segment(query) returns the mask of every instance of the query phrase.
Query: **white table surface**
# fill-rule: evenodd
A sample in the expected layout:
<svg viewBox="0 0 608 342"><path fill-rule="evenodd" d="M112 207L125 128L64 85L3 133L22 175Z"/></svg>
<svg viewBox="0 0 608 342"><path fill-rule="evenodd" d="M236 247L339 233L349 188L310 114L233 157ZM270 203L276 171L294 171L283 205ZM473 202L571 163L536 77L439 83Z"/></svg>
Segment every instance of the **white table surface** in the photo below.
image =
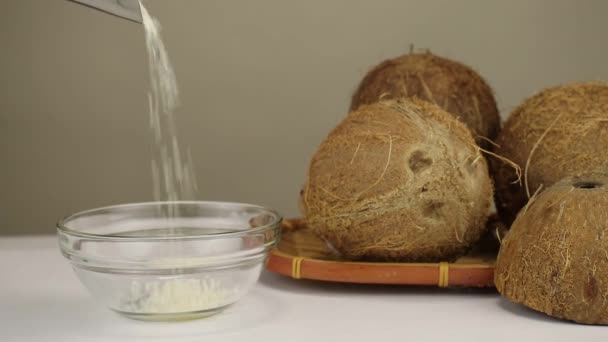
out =
<svg viewBox="0 0 608 342"><path fill-rule="evenodd" d="M121 317L92 300L74 275L70 266L60 254L54 236L34 236L36 237L0 238L0 341L290 341L467 341L536 341L608 341L608 327L579 325L552 319L504 300L492 290L447 289L353 285L294 280L268 273L264 274L256 288L238 303L219 315L194 321L171 323L153 323L136 321Z"/></svg>

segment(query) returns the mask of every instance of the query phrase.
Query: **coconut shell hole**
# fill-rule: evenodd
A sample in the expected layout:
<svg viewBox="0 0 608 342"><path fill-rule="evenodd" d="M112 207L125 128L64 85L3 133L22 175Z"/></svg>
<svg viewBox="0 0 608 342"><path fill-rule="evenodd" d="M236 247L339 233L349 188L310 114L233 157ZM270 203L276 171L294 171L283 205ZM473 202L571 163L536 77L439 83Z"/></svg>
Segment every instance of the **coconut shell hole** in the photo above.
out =
<svg viewBox="0 0 608 342"><path fill-rule="evenodd" d="M418 173L426 169L432 165L433 161L425 152L419 150L415 150L411 155L408 161L409 167L414 173Z"/></svg>
<svg viewBox="0 0 608 342"><path fill-rule="evenodd" d="M573 184L574 187L580 189L594 189L601 188L605 185L603 184L598 182L590 181L580 181Z"/></svg>

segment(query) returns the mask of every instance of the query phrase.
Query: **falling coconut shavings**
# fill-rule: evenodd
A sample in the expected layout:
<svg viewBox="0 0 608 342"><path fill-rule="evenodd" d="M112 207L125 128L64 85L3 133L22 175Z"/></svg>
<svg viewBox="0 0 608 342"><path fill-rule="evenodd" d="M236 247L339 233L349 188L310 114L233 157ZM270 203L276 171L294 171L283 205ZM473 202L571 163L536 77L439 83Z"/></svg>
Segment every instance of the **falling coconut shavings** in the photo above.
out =
<svg viewBox="0 0 608 342"><path fill-rule="evenodd" d="M146 45L149 59L149 66L151 90L148 95L150 115L150 126L156 148L154 157L151 164L154 196L155 200L166 200L170 201L195 199L198 189L191 156L189 148L184 156L181 151L174 116L174 112L179 104L179 93L175 74L161 36L161 26L157 19L151 17L144 5L140 2L142 14ZM169 208L169 216L173 216L176 208Z"/></svg>
<svg viewBox="0 0 608 342"><path fill-rule="evenodd" d="M158 21L152 17L140 0L149 66L151 89L148 96L150 115L150 126L155 146L154 156L151 163L154 197L158 201L191 200L195 198L197 187L190 150L183 155L180 148L174 116L174 112L179 103L177 81L165 47L160 35L161 27ZM169 313L188 313L212 310L232 303L238 293L238 288L228 288L217 279L209 278L182 278L180 274L168 279L139 279L133 280L119 307L121 311L132 313L160 314ZM167 235L174 235L178 227L173 226L177 221L171 219L178 215L176 205L169 205L165 214L167 218ZM181 246L177 242L168 246L172 255L180 250ZM170 267L177 273L179 269L190 264L183 261Z"/></svg>

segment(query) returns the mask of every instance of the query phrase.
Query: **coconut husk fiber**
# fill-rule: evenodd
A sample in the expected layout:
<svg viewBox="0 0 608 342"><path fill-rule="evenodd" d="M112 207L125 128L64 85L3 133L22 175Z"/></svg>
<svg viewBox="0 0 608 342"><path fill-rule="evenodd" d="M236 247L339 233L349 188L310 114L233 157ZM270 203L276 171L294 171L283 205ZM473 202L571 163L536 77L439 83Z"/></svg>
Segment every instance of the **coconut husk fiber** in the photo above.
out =
<svg viewBox="0 0 608 342"><path fill-rule="evenodd" d="M492 195L492 186L486 163L467 128L461 123L436 105L417 99L388 101L362 106L344 119L321 144L311 160L306 184L301 193L301 206L308 225L318 235L327 241L346 259L388 261L392 260L413 261L430 261L450 259L465 252L484 232Z"/></svg>
<svg viewBox="0 0 608 342"><path fill-rule="evenodd" d="M563 179L536 196L521 211L504 239L498 256L495 273L495 281L498 291L508 299L554 317L590 324L608 324L608 173L594 173L580 176L573 176Z"/></svg>
<svg viewBox="0 0 608 342"><path fill-rule="evenodd" d="M362 105L377 102L381 99L394 99L416 97L436 104L463 122L472 132L474 137L481 146L488 146L483 138L494 139L500 127L500 119L499 114L492 90L480 75L466 65L427 52L406 54L396 58L387 60L374 67L363 79L352 97L351 106L351 111Z"/></svg>
<svg viewBox="0 0 608 342"><path fill-rule="evenodd" d="M540 187L545 188L566 176L599 170L608 170L608 83L576 83L546 89L525 101L515 109L505 123L496 141L497 145L494 152L518 164L524 172L521 182L515 181L518 177L513 168L498 160L490 160L496 189L495 197L497 209L505 223L511 224L519 210L525 205L528 200Z"/></svg>

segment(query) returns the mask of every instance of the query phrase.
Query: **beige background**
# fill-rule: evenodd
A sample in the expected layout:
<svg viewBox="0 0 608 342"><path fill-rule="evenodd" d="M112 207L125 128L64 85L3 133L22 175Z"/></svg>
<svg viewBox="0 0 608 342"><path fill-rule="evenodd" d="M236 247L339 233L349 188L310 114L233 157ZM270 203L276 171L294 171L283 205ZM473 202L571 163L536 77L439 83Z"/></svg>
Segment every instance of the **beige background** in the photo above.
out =
<svg viewBox="0 0 608 342"><path fill-rule="evenodd" d="M608 79L608 46L606 42L608 1L524 0L513 1L313 0L302 1L268 0L148 0L149 9L164 25L164 37L181 86L182 105L177 118L183 144L192 148L203 199L255 202L276 208L286 216L297 215L296 197L310 156L321 139L344 116L351 92L367 69L383 59L407 52L410 43L471 65L494 86L503 116L525 97L545 86L572 80ZM62 0L1 0L0 13L0 233L52 233L56 219L76 210L124 202L150 200L152 196L150 169L150 140L147 124L147 63L141 26Z"/></svg>

